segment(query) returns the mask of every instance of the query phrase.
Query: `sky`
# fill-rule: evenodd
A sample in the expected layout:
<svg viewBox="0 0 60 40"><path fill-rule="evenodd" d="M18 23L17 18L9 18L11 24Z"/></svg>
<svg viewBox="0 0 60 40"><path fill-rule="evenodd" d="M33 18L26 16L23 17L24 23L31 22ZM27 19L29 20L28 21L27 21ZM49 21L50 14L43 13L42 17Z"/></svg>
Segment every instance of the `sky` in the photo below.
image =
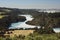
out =
<svg viewBox="0 0 60 40"><path fill-rule="evenodd" d="M31 8L36 9L53 9L51 8L56 9L60 9L60 0L0 0L0 7L6 7L11 8L15 8L28 9L33 9Z"/></svg>

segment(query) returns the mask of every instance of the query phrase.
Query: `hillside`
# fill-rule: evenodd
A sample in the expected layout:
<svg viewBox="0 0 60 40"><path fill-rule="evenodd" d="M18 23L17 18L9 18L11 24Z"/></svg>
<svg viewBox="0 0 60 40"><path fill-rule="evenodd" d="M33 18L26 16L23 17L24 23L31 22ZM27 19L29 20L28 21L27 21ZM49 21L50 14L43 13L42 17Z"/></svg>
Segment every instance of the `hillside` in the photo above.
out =
<svg viewBox="0 0 60 40"><path fill-rule="evenodd" d="M26 24L33 25L39 26L37 25L41 26L50 27L48 26L56 28L54 27L60 27L60 20L59 22L60 18L60 12L50 13L44 12L40 12L36 9L23 9L11 8L4 8L0 7L0 26L1 28L0 29L6 29L7 28L8 29L11 23L22 21L25 21L27 19L24 17L18 17L18 15L23 14L28 14L32 15L34 19L31 21L26 22Z"/></svg>

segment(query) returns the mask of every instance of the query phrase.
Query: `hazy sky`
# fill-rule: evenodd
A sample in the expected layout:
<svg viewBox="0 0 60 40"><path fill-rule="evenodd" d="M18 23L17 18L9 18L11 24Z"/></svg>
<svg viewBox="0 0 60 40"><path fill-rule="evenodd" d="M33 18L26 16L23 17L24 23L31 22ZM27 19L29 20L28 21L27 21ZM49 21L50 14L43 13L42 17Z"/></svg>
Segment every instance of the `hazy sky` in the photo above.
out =
<svg viewBox="0 0 60 40"><path fill-rule="evenodd" d="M38 8L43 9L44 8L48 9L49 8L53 8L60 9L60 0L0 0L0 7L6 7L19 8Z"/></svg>

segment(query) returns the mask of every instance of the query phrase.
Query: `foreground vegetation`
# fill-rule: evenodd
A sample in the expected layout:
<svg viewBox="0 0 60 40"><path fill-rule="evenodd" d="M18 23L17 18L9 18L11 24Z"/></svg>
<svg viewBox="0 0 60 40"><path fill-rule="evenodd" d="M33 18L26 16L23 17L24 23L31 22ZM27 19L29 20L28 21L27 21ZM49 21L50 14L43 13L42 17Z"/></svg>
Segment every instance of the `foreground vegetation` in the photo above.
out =
<svg viewBox="0 0 60 40"><path fill-rule="evenodd" d="M35 34L31 34L27 36L20 35L18 36L14 35L16 36L12 37L7 36L9 37L3 37L5 38L1 37L0 36L0 40L60 40L60 33L53 34L55 33L51 34L43 34L33 33Z"/></svg>

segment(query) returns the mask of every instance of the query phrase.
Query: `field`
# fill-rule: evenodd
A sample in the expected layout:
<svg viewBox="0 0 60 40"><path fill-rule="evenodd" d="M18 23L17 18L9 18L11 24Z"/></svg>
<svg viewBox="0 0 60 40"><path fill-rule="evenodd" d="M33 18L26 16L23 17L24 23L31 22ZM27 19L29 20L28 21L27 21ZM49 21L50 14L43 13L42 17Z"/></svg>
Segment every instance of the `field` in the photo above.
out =
<svg viewBox="0 0 60 40"><path fill-rule="evenodd" d="M29 34L34 32L34 30L16 30L12 31L7 31L6 34L3 35L12 37L22 35L26 36L29 35Z"/></svg>
<svg viewBox="0 0 60 40"><path fill-rule="evenodd" d="M14 35L11 35L11 37L8 36L3 38L4 37L0 37L0 40L60 40L60 33L47 34L38 34L37 32L26 36L22 35L20 35L18 33L21 32L22 31L22 34L25 34L23 33L27 34L27 32L31 33L28 31L32 31L33 30L21 30L20 32L18 29L17 33L18 31L17 35L18 34L20 36L16 36L16 34L13 38L12 36ZM23 32L24 31L26 32ZM16 31L15 31L15 32L16 32Z"/></svg>
<svg viewBox="0 0 60 40"><path fill-rule="evenodd" d="M5 16L0 15L0 19L1 19Z"/></svg>

